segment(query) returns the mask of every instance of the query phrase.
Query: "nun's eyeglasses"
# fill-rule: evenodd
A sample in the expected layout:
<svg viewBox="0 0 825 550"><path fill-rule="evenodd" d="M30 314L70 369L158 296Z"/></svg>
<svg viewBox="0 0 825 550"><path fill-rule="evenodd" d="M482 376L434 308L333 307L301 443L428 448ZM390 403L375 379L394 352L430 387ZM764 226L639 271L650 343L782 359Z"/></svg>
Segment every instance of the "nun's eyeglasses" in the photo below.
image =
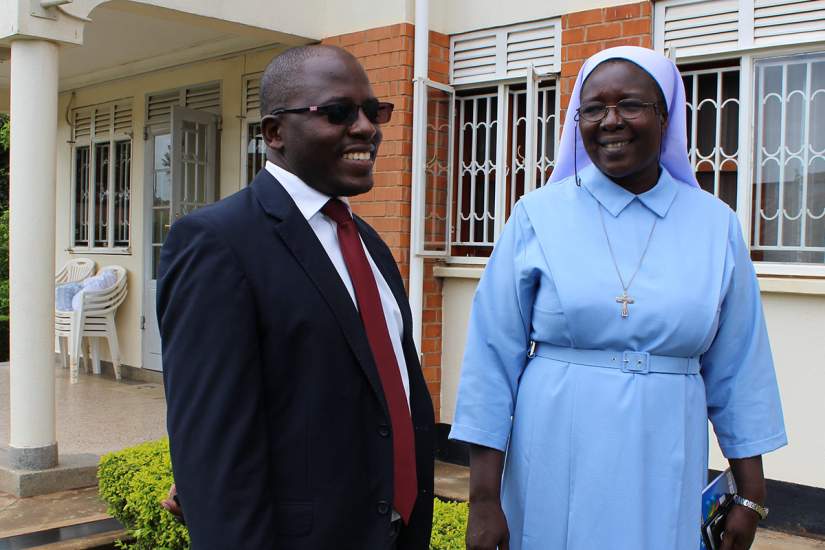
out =
<svg viewBox="0 0 825 550"><path fill-rule="evenodd" d="M646 108L651 107L658 113L657 102L648 102L632 99L622 99L614 105L606 105L602 103L593 102L582 104L577 111L577 117L593 123L600 122L607 116L609 109L614 108L619 116L625 120L631 120L637 118L642 115Z"/></svg>
<svg viewBox="0 0 825 550"><path fill-rule="evenodd" d="M268 116L274 116L285 113L316 113L324 115L331 124L338 125L350 126L357 120L359 108L372 124L383 124L389 122L394 107L392 103L380 102L376 99L368 99L359 105L351 101L347 101L297 108L288 108L276 109L270 112Z"/></svg>

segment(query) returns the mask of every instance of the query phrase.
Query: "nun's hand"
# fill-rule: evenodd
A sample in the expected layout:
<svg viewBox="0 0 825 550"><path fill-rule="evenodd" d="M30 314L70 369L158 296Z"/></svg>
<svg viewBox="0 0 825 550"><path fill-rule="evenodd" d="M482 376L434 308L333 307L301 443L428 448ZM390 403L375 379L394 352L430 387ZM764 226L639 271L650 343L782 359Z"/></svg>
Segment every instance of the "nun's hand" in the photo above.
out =
<svg viewBox="0 0 825 550"><path fill-rule="evenodd" d="M733 505L727 516L725 526L722 542L720 550L749 550L754 540L758 522L760 518L757 513L743 506Z"/></svg>

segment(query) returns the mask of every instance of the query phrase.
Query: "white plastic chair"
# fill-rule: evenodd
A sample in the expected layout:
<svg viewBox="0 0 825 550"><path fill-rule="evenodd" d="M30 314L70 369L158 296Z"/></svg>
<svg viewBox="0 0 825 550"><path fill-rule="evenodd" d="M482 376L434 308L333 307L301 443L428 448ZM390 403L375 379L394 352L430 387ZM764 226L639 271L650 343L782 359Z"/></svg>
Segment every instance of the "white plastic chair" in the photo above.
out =
<svg viewBox="0 0 825 550"><path fill-rule="evenodd" d="M63 284L73 282L79 282L95 273L96 265L94 260L86 258L75 258L68 261L55 276L55 285Z"/></svg>
<svg viewBox="0 0 825 550"><path fill-rule="evenodd" d="M64 264L55 276L55 286L68 283L79 282L93 275L96 270L96 264L94 260L86 258L73 258ZM63 369L68 367L68 356L66 347L64 344L65 337L68 341L71 312L61 311L55 309L55 335ZM86 353L85 356L88 362L89 354Z"/></svg>
<svg viewBox="0 0 825 550"><path fill-rule="evenodd" d="M94 374L100 374L99 343L99 338L107 339L116 379L121 380L121 368L120 351L115 322L115 312L125 299L127 292L127 273L124 267L118 266L105 267L116 272L116 282L112 287L102 290L82 290L81 307L75 311L70 312L69 334L70 350L69 348L70 380L76 382L78 374L78 358L80 354L83 338L91 339L91 355Z"/></svg>

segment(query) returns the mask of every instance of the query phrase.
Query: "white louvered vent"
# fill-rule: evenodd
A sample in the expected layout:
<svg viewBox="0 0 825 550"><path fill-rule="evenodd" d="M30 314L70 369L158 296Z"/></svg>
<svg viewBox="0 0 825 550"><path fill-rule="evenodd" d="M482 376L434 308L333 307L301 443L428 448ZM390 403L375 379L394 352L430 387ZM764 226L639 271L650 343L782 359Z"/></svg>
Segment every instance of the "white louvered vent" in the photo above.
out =
<svg viewBox="0 0 825 550"><path fill-rule="evenodd" d="M532 64L537 72L543 74L560 71L561 28L559 18L455 35L451 39L451 80L453 84L475 83L525 75L528 66Z"/></svg>
<svg viewBox="0 0 825 550"><path fill-rule="evenodd" d="M112 105L106 105L96 108L94 111L94 134L95 138L103 138L109 136L111 130L112 116Z"/></svg>
<svg viewBox="0 0 825 550"><path fill-rule="evenodd" d="M262 73L258 73L253 75L247 75L244 80L245 98L245 111L248 117L256 117L259 115L260 105L260 81Z"/></svg>
<svg viewBox="0 0 825 550"><path fill-rule="evenodd" d="M669 54L675 49L679 56L685 56L729 51L737 49L739 42L739 0L706 0L697 2L667 4L663 5L664 53Z"/></svg>
<svg viewBox="0 0 825 550"><path fill-rule="evenodd" d="M212 83L207 85L187 88L185 94L185 107L195 110L207 111L216 114L220 115L220 107L221 103L219 83Z"/></svg>
<svg viewBox="0 0 825 550"><path fill-rule="evenodd" d="M149 95L147 102L147 118L146 116L147 125L169 125L171 118L171 107L176 104L180 104L180 92L176 90L172 91L159 93Z"/></svg>
<svg viewBox="0 0 825 550"><path fill-rule="evenodd" d="M88 109L79 109L74 111L73 121L74 129L74 134L73 138L76 142L80 138L89 137L91 132L92 111Z"/></svg>
<svg viewBox="0 0 825 550"><path fill-rule="evenodd" d="M528 64L532 63L535 69L539 73L553 72L558 70L557 65L558 54L557 45L557 34L560 30L554 22L546 22L532 23L518 26L508 30L506 43L507 59L507 76L513 76L523 74Z"/></svg>
<svg viewBox="0 0 825 550"><path fill-rule="evenodd" d="M493 80L496 76L497 54L496 42L498 37L493 32L483 32L453 37L451 41L451 50L452 70L451 79L453 83L471 82L485 80Z"/></svg>
<svg viewBox="0 0 825 550"><path fill-rule="evenodd" d="M755 46L764 46L821 40L825 39L825 0L754 0L754 17L753 40Z"/></svg>
<svg viewBox="0 0 825 550"><path fill-rule="evenodd" d="M132 130L132 107L130 103L116 103L114 106L114 133L119 134L130 133Z"/></svg>
<svg viewBox="0 0 825 550"><path fill-rule="evenodd" d="M742 50L775 46L785 46L825 40L825 0L661 0L654 5L654 48L667 55L680 58L719 53L732 53Z"/></svg>

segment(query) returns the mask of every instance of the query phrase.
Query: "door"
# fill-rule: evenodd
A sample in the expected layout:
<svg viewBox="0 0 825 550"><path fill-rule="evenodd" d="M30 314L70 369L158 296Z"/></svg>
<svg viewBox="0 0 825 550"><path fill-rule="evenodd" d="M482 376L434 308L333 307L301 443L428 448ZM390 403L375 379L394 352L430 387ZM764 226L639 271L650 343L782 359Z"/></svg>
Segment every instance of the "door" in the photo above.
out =
<svg viewBox="0 0 825 550"><path fill-rule="evenodd" d="M146 155L148 180L145 213L149 221L145 236L146 250L144 297L142 325L143 331L143 367L151 370L162 371L161 344L156 313L156 284L161 247L174 221L191 212L214 201L216 196L217 136L217 117L209 113L173 106L171 112L171 132L166 130L151 132L148 137Z"/></svg>

